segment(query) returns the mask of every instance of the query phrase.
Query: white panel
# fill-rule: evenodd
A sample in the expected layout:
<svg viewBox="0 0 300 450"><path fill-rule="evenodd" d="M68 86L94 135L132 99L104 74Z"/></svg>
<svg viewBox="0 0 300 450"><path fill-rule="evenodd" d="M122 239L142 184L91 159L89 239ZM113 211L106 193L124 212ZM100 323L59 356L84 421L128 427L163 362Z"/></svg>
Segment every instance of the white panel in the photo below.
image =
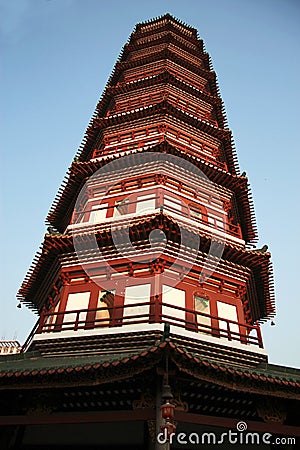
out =
<svg viewBox="0 0 300 450"><path fill-rule="evenodd" d="M222 221L218 220L216 220L216 223L219 228L219 229L223 229L224 230L225 229L224 224Z"/></svg>
<svg viewBox="0 0 300 450"><path fill-rule="evenodd" d="M164 302L170 304L176 307L186 308L185 297L185 291L172 287L163 284L162 289L162 303L163 301L162 312L163 316L166 315L170 316L174 318L180 319L180 323L184 324L186 319L185 315L185 311L180 310L172 308L168 306L164 306ZM165 320L168 321L167 317Z"/></svg>
<svg viewBox="0 0 300 450"><path fill-rule="evenodd" d="M153 212L155 209L155 201L154 194L151 195L143 196L138 197L137 200L136 209L136 213L142 213Z"/></svg>
<svg viewBox="0 0 300 450"><path fill-rule="evenodd" d="M90 217L89 222L95 224L93 223L98 223L105 219L107 214L108 203L103 203L105 204L96 205L92 206L92 210L90 214Z"/></svg>
<svg viewBox="0 0 300 450"><path fill-rule="evenodd" d="M182 211L181 204L180 200L172 197L164 196L164 205L165 205L167 210L171 210L171 213L173 210Z"/></svg>
<svg viewBox="0 0 300 450"><path fill-rule="evenodd" d="M68 296L66 307L65 311L79 310L88 309L90 296L90 292L80 292L78 293L70 293ZM64 317L64 323L75 322L76 318L76 313L71 313L69 314L65 314ZM86 319L87 312L86 311L79 313L79 320L84 322ZM79 325L81 326L84 324L82 323Z"/></svg>
<svg viewBox="0 0 300 450"><path fill-rule="evenodd" d="M137 316L144 315L143 320L147 321L149 316L150 310L149 312L150 306L149 307L150 298L151 284L142 284L142 285L130 286L126 287L125 292L124 305L133 305L141 303L148 303L147 305L135 306L129 306L124 309L124 318L128 316ZM128 322L132 321L135 319L128 319Z"/></svg>
<svg viewBox="0 0 300 450"><path fill-rule="evenodd" d="M50 315L45 323L46 326L47 324L47 328L45 325L44 330L45 331L49 331L53 330L54 324L57 319L58 316L54 315ZM57 313L58 311L60 302L59 301L56 305L54 310L50 312L54 313Z"/></svg>
<svg viewBox="0 0 300 450"><path fill-rule="evenodd" d="M237 310L236 306L229 304L223 302L217 301L217 305L218 317L226 319L236 321L237 323L238 319L237 314ZM239 325L230 323L230 331L234 332L239 333ZM223 330L227 330L227 324L225 321L219 320L219 328ZM237 335L234 335L235 340L237 337Z"/></svg>

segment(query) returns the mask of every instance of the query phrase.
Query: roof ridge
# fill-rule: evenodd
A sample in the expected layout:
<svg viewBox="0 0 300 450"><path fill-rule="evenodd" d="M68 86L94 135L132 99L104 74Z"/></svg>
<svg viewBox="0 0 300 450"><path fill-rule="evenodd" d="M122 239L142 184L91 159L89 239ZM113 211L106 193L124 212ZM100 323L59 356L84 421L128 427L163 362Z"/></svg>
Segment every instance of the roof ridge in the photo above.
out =
<svg viewBox="0 0 300 450"><path fill-rule="evenodd" d="M138 30L142 28L152 24L157 23L163 20L166 20L177 23L177 24L186 28L191 31L193 30L198 31L193 27L182 21L174 16L168 12L166 13L161 15L153 18L152 19L148 19L137 24L135 29Z"/></svg>

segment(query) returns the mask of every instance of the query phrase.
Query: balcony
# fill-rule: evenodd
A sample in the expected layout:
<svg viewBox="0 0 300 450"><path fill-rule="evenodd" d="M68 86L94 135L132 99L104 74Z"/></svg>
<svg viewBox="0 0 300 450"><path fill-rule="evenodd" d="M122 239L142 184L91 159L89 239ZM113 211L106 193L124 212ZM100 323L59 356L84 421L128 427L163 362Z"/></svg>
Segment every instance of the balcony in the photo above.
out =
<svg viewBox="0 0 300 450"><path fill-rule="evenodd" d="M146 204L141 198L134 201L127 199L121 204L101 206L93 209L86 209L74 213L73 222L68 228L71 230L83 226L94 225L98 223L106 224L111 222L117 223L119 219L131 218L140 215L145 215L156 212L161 212L183 221L189 224L195 224L200 225L203 230L209 234L213 233L224 238L224 233L236 240L236 244L243 244L242 236L240 226L228 220L225 213L214 216L205 212L195 204L194 206L189 200L181 199L177 194L177 201L170 197L168 203L155 194L151 194L147 196ZM100 219L95 218L98 213ZM170 204L173 199L175 204ZM158 201L162 201L161 205Z"/></svg>
<svg viewBox="0 0 300 450"><path fill-rule="evenodd" d="M86 309L48 313L43 313L24 346L25 348L34 334L48 336L52 335L57 335L62 332L74 332L74 337L78 331L95 330L100 331L110 329L115 333L138 329L139 330L147 329L147 325L163 324L167 323L177 328L181 334L188 331L190 336L196 337L201 335L202 337L208 336L218 340L241 344L247 346L253 346L263 348L262 338L259 326L242 323L197 311L184 308L167 303L161 303L157 295L154 301L136 303L128 305L116 306L107 306L94 309Z"/></svg>

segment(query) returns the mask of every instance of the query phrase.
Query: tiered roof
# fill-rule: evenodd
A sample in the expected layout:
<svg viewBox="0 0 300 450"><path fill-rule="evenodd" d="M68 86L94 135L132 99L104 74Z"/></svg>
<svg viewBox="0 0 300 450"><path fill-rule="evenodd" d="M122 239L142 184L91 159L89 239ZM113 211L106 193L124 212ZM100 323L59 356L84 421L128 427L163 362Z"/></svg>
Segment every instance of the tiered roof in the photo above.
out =
<svg viewBox="0 0 300 450"><path fill-rule="evenodd" d="M236 368L232 366L204 360L196 354L190 353L183 347L172 342L164 342L141 351L128 351L120 356L113 354L88 356L45 358L36 352L15 356L10 359L0 360L0 388L16 388L16 381L19 388L38 385L49 386L62 384L66 386L71 384L76 386L94 384L97 379L97 384L115 381L124 378L124 373L128 376L133 376L145 371L149 371L161 361L167 351L172 362L183 372L196 378L212 382L218 385L242 392L249 392L264 395L295 399L300 399L300 377L299 370L284 367L271 364L263 363L253 368Z"/></svg>
<svg viewBox="0 0 300 450"><path fill-rule="evenodd" d="M256 226L254 220L254 208L249 184L246 177L232 174L200 159L200 158L181 151L166 141L151 148L128 151L126 154L135 154L137 163L139 162L138 154L153 152L168 153L184 159L196 165L212 182L217 183L235 192L238 210L244 238L248 242L255 242L256 234ZM57 228L60 232L64 231L69 223L75 205L76 199L86 179L102 167L112 161L117 162L120 157L119 155L112 155L103 159L99 158L91 161L83 162L73 162L69 170L47 217L47 222Z"/></svg>
<svg viewBox="0 0 300 450"><path fill-rule="evenodd" d="M109 127L151 118L171 117L175 118L180 122L202 131L209 136L213 136L222 142L229 171L234 174L238 173L237 160L230 131L223 128L226 123L223 105L219 93L215 74L212 70L208 54L204 52L203 43L198 37L195 29L187 27L168 14L154 21L148 31L147 24L137 27L122 51L94 114L76 158L77 162L86 162L91 158L95 148L99 147L99 133L101 138L103 131ZM178 87L184 91L213 105L215 109L218 126L213 125L206 120L202 120L184 111L165 100L155 105L137 109L127 113L114 114L108 111L113 100L119 93L132 94L137 88L153 86L159 83L170 84ZM211 80L213 88L211 93L197 89L191 84L187 84L166 70L159 74L131 83L117 82L126 68L143 67L146 62L162 59L166 61L172 59L177 61L181 67L188 66L190 70L196 70L195 74L199 77L199 69L205 79ZM69 218L71 213L71 195L77 196L82 185L82 180L77 180L73 173L82 171L73 163L61 188L50 210L47 221L60 230L65 229L67 220L62 218ZM243 191L245 183L241 181L238 196L244 197L241 208L240 217L246 241L255 243L256 230L249 186ZM143 57L136 61L130 61L129 57L133 51L155 47L159 43L170 43L175 45L184 52L188 50L205 68L193 68L190 62L166 48L162 51L155 52L149 56ZM153 35L153 25L157 34ZM67 210L64 205L69 205Z"/></svg>
<svg viewBox="0 0 300 450"><path fill-rule="evenodd" d="M274 304L274 296L273 279L271 271L270 252L262 253L258 251L248 251L226 242L221 260L249 268L253 272L258 298L250 296L251 308L254 320L263 321L270 317L274 316L275 309ZM73 236L69 235L46 235L43 245L28 273L20 290L18 296L20 300L25 302L32 309L41 309L43 305L43 297L37 296L43 282L51 270L54 276L59 267L58 256L67 253L74 252ZM161 213L147 215L142 219L138 217L129 220L124 218L122 222L118 222L118 231L131 234L133 241L146 243L150 232L159 226L163 226L164 231L168 240L175 243L180 239L180 230L178 230L178 220ZM92 226L99 248L113 248L113 242L111 232L111 225ZM206 253L210 250L211 237L201 232L201 246L199 250ZM198 234L199 229L189 226L185 228L191 233ZM84 239L94 239L87 228Z"/></svg>
<svg viewBox="0 0 300 450"><path fill-rule="evenodd" d="M212 69L211 62L195 29L187 27L168 14L150 23L137 26L123 50L94 113L82 144L69 170L47 217L47 221L61 233L66 233L78 195L87 178L100 168L112 161L118 162L121 155L120 150L115 149L115 154L109 154L103 158L105 147L105 137L107 133L119 133L125 128L133 127L143 123L174 123L189 130L191 136L198 134L212 144L218 142L220 149L219 160L213 157L208 161L198 152L170 142L167 134L160 143L131 150L126 150L125 154L134 155L137 164L142 153L163 152L178 156L190 162L200 169L211 181L234 192L236 213L242 228L243 239L249 244L254 243L256 238L256 230L252 200L247 177L239 175L237 160L230 130L226 128L226 120L215 74ZM131 96L137 89L153 87L174 87L212 106L216 120L214 124L208 119L188 112L166 98L155 103L119 113L114 106L115 99L121 94ZM223 258L229 261L248 265L255 274L259 296L258 305L253 301L254 318L263 320L274 315L274 298L270 260L270 255L243 250L232 243L226 243ZM46 235L44 243L27 275L19 292L19 298L31 307L40 309L42 305L35 297L43 276L51 269L53 276L58 269L58 257L61 252L72 251L71 236L54 237ZM170 72L166 64L161 73L152 75L126 83L123 79L124 71L129 69L135 71L157 61L173 62L195 76L203 79L208 83L206 88L201 89L193 87L193 79L188 83L175 74ZM164 214L154 215L143 220L131 221L136 239L146 239L145 224L150 228L154 226L157 220L163 220L165 225L175 224L174 219ZM104 228L97 230L97 238L101 244L109 244L109 232ZM209 248L210 237L201 231L203 246ZM181 225L191 233L200 233L184 223ZM132 60L131 58L138 50L140 58ZM151 54L142 53L151 48ZM174 45L182 53L174 51Z"/></svg>

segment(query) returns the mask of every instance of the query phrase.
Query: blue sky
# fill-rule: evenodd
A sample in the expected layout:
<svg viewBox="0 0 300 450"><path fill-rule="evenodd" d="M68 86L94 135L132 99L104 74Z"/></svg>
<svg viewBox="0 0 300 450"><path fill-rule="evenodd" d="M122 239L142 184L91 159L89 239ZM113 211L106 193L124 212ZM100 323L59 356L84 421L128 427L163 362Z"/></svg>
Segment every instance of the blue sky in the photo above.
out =
<svg viewBox="0 0 300 450"><path fill-rule="evenodd" d="M277 311L276 326L271 328L269 323L262 327L264 340L272 363L300 366L299 337L300 298L298 285L299 225L299 140L300 68L299 53L300 31L300 3L296 0L214 0L156 0L150 1L120 0L0 0L1 45L1 222L1 299L0 338L17 338L23 342L37 318L25 308L17 309L15 295L43 238L46 229L44 221L53 199L80 143L90 118L122 47L137 23L169 12L197 29L211 56L237 149L241 171L246 171L252 187L259 233L259 245L268 244L274 265Z"/></svg>

